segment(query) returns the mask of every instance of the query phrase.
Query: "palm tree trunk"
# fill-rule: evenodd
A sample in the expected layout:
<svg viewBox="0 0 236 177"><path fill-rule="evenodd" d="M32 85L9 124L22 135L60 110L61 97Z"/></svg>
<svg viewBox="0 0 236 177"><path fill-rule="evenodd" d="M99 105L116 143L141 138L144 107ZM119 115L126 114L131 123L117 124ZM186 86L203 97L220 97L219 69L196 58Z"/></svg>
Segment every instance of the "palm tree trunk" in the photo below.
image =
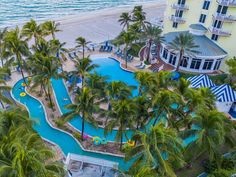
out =
<svg viewBox="0 0 236 177"><path fill-rule="evenodd" d="M152 41L153 40L149 39L148 44L148 48L146 61L149 62L150 57L150 53L151 49Z"/></svg>
<svg viewBox="0 0 236 177"><path fill-rule="evenodd" d="M3 109L5 109L5 107L2 101L0 99L0 103Z"/></svg>
<svg viewBox="0 0 236 177"><path fill-rule="evenodd" d="M176 69L177 73L179 70L180 64L182 60L184 50L183 52L183 49L181 49L180 52L178 63Z"/></svg>
<svg viewBox="0 0 236 177"><path fill-rule="evenodd" d="M120 145L120 150L122 150L123 136L123 124L121 124L121 129L122 133L121 131Z"/></svg>
<svg viewBox="0 0 236 177"><path fill-rule="evenodd" d="M85 56L85 47L83 45L83 60Z"/></svg>
<svg viewBox="0 0 236 177"><path fill-rule="evenodd" d="M54 41L56 37L55 38L55 34L56 33L52 32L52 37Z"/></svg>
<svg viewBox="0 0 236 177"><path fill-rule="evenodd" d="M127 50L128 46L126 45L124 50L124 54L126 66L126 69L128 67L127 54Z"/></svg>
<svg viewBox="0 0 236 177"><path fill-rule="evenodd" d="M82 113L82 132L81 136L82 142L84 139L84 130L85 124L84 117L84 113Z"/></svg>
<svg viewBox="0 0 236 177"><path fill-rule="evenodd" d="M21 63L20 62L20 58L17 54L16 56L18 63L19 68L20 66L20 70L24 83L28 86L26 81L22 67Z"/></svg>
<svg viewBox="0 0 236 177"><path fill-rule="evenodd" d="M50 104L52 110L54 111L54 107L51 96L50 87L48 87L48 96Z"/></svg>

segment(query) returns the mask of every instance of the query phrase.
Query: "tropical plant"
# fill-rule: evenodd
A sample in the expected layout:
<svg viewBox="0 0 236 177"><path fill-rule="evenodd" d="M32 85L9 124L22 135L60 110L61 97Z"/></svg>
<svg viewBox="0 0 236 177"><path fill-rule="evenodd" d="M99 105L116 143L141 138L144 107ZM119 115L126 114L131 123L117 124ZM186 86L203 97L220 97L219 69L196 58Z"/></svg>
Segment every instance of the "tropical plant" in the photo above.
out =
<svg viewBox="0 0 236 177"><path fill-rule="evenodd" d="M2 108L6 108L5 107L3 103L11 104L13 102L7 97L6 97L5 93L11 90L11 87L7 86L5 81L4 78L5 78L7 74L1 70L2 68L0 70L0 103L2 107Z"/></svg>
<svg viewBox="0 0 236 177"><path fill-rule="evenodd" d="M234 57L226 61L226 65L228 66L229 70L229 74L227 79L229 84L233 86L235 88L236 86L234 80L235 82L236 76L236 57Z"/></svg>
<svg viewBox="0 0 236 177"><path fill-rule="evenodd" d="M134 76L136 80L137 80L139 84L138 89L139 95L142 95L144 93L145 95L148 90L148 88L153 82L154 78L152 74L148 72L140 71L138 71L134 73Z"/></svg>
<svg viewBox="0 0 236 177"><path fill-rule="evenodd" d="M4 61L5 55L4 57L5 51L4 39L5 37L7 32L7 28L2 29L4 30L0 30L0 56L2 68L4 65Z"/></svg>
<svg viewBox="0 0 236 177"><path fill-rule="evenodd" d="M82 37L78 37L76 40L77 45L76 48L78 48L82 47L82 59L86 58L85 57L85 49L89 49L88 44L92 43L90 41L86 41L86 39Z"/></svg>
<svg viewBox="0 0 236 177"><path fill-rule="evenodd" d="M89 74L92 71L97 67L99 66L95 64L94 65L91 59L87 57L88 58L84 58L80 60L76 60L75 63L76 61L75 67L76 69L75 70L70 72L69 74L72 79L73 77L73 82L71 84L71 88L74 88L77 84L78 79L81 79L82 85L82 89L84 86L84 85L86 78Z"/></svg>
<svg viewBox="0 0 236 177"><path fill-rule="evenodd" d="M143 10L142 6L135 6L132 12L132 19L134 23L138 24L138 25L142 31L146 31L147 27L147 25L151 25L150 24L146 19L146 14Z"/></svg>
<svg viewBox="0 0 236 177"><path fill-rule="evenodd" d="M18 66L20 69L21 74L25 84L27 84L23 70L23 69L25 66L25 62L23 58L23 57L28 55L29 53L29 51L27 41L24 40L20 34L19 28L17 27L16 29L9 31L6 35L4 39L4 41L6 48L12 56L13 54L14 56L14 58L17 62Z"/></svg>
<svg viewBox="0 0 236 177"><path fill-rule="evenodd" d="M195 44L193 35L186 33L182 33L173 40L173 41L169 43L169 45L173 51L179 52L178 62L176 67L176 71L179 71L179 69L181 62L182 61L185 54L192 55L199 53L196 49L199 47L199 46Z"/></svg>
<svg viewBox="0 0 236 177"><path fill-rule="evenodd" d="M131 16L128 12L125 12L121 14L119 19L118 22L120 22L120 23L123 27L123 31L125 28L126 27L128 31L130 23L132 21L132 17Z"/></svg>
<svg viewBox="0 0 236 177"><path fill-rule="evenodd" d="M120 143L120 150L122 150L122 147L124 139L123 140L124 136L128 142L129 138L126 133L127 133L127 129L133 129L133 125L134 117L136 112L135 110L137 109L135 104L134 103L131 99L121 99L123 100L111 101L112 109L108 112L109 120L106 126L105 127L105 135L112 131L113 131L113 129L117 127L116 140L118 141L119 139Z"/></svg>
<svg viewBox="0 0 236 177"><path fill-rule="evenodd" d="M42 38L43 34L43 31L40 25L38 25L36 21L32 19L24 25L21 32L21 35L25 36L27 41L32 39L33 37L34 39L34 44L36 45L39 39Z"/></svg>
<svg viewBox="0 0 236 177"><path fill-rule="evenodd" d="M145 165L156 171L160 176L167 176L174 177L176 176L173 169L174 165L175 164L183 165L184 164L182 152L183 152L182 142L178 137L176 132L170 128L166 128L161 122L155 126L150 128L150 130L146 133L141 132L137 132L132 138L137 141L136 146L130 149L125 155L125 161L135 160L130 168L130 172L134 168L140 168Z"/></svg>
<svg viewBox="0 0 236 177"><path fill-rule="evenodd" d="M219 157L219 152L220 148L219 147L223 144L227 143L226 138L227 135L225 131L225 125L226 125L224 120L227 119L224 114L219 112L216 110L210 110L206 111L199 111L195 117L194 116L193 122L196 128L194 128L187 130L182 134L188 137L191 136L196 138L197 139L193 141L187 146L186 151L186 156L187 160L194 159L196 159L205 152L208 155L211 162L216 158ZM228 136L227 139L229 138Z"/></svg>
<svg viewBox="0 0 236 177"><path fill-rule="evenodd" d="M61 24L54 22L56 21L47 21L42 24L42 28L44 31L45 35L47 35L51 34L52 38L53 39L55 40L56 38L55 33L59 32L60 31L62 30L59 30L59 25Z"/></svg>
<svg viewBox="0 0 236 177"><path fill-rule="evenodd" d="M117 38L115 42L116 44L120 45L124 45L124 56L126 69L128 66L128 56L127 58L129 50L134 47L137 47L137 45L133 43L135 39L136 40L137 39L137 35L136 34L131 32L131 31L125 31L121 32L119 36Z"/></svg>
<svg viewBox="0 0 236 177"><path fill-rule="evenodd" d="M148 25L142 36L145 40L148 40L148 44L147 49L148 49L147 54L147 61L149 61L150 57L151 48L154 43L156 45L158 50L158 54L159 54L159 50L161 42L165 41L164 40L164 38L165 37L161 36L162 30L158 27L150 25Z"/></svg>
<svg viewBox="0 0 236 177"><path fill-rule="evenodd" d="M67 106L65 107L71 111L67 113L62 116L64 119L65 117L65 122L69 121L74 118L77 118L82 119L82 127L81 131L82 137L81 135L82 142L84 139L84 135L85 121L88 122L92 123L91 124L96 126L97 124L92 114L98 112L99 108L95 101L96 101L96 99L97 95L93 94L91 90L92 89L86 88L88 87L83 87L79 93L75 95L75 102L76 103L67 105Z"/></svg>

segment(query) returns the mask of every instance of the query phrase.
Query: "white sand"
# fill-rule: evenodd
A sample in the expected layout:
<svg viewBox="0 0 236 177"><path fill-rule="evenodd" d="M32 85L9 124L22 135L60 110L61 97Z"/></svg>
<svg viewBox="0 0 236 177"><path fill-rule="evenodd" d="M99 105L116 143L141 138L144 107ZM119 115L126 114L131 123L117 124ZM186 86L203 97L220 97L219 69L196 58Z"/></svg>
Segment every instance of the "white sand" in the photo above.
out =
<svg viewBox="0 0 236 177"><path fill-rule="evenodd" d="M101 10L96 11L92 12L81 13L80 15L67 17L63 19L55 20L60 23L60 29L63 30L55 35L59 38L61 42L66 42L66 47L71 48L75 47L75 39L79 36L83 36L88 40L94 43L100 43L106 40L110 39L114 39L120 32L122 28L118 22L119 17L122 12L129 12L134 8L130 6L125 6L121 7L118 7ZM147 20L153 22L160 20L158 19L163 19L165 7L166 7L165 0L158 0L158 2L146 3L143 4L144 11L147 13Z"/></svg>

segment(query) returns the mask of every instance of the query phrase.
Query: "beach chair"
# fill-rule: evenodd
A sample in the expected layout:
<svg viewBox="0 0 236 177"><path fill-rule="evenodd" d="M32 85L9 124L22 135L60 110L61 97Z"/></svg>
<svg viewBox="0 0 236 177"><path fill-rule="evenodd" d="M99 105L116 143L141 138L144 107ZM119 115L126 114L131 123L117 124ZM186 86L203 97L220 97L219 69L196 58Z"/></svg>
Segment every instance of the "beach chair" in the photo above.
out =
<svg viewBox="0 0 236 177"><path fill-rule="evenodd" d="M105 51L104 50L104 46L101 46L99 50L101 52Z"/></svg>
<svg viewBox="0 0 236 177"><path fill-rule="evenodd" d="M137 65L134 67L138 68L142 66L143 64L143 63L142 61L140 65Z"/></svg>
<svg viewBox="0 0 236 177"><path fill-rule="evenodd" d="M68 53L69 58L72 60L75 58L73 57L72 57L71 53Z"/></svg>
<svg viewBox="0 0 236 177"><path fill-rule="evenodd" d="M77 52L74 52L74 56L77 57L78 57L76 53Z"/></svg>

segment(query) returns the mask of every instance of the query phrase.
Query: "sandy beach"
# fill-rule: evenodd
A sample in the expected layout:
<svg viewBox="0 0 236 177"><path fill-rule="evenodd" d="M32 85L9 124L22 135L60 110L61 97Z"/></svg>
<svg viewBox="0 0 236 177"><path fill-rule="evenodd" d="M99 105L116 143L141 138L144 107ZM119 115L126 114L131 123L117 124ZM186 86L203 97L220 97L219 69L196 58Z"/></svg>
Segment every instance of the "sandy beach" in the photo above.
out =
<svg viewBox="0 0 236 177"><path fill-rule="evenodd" d="M119 17L122 12L128 12L132 11L133 7L131 6L125 6L121 7L118 7L100 10L95 11L91 12L81 13L80 15L65 17L66 18L55 20L60 23L60 28L61 32L58 32L56 36L62 42L66 42L66 48L73 48L75 45L75 39L79 36L83 36L88 40L94 43L100 43L106 40L113 39L119 34L122 28L118 22ZM146 3L142 4L144 10L147 14L147 20L151 22L151 23L155 23L163 18L164 14L165 7L166 9L166 4L165 0L159 0L158 2Z"/></svg>

